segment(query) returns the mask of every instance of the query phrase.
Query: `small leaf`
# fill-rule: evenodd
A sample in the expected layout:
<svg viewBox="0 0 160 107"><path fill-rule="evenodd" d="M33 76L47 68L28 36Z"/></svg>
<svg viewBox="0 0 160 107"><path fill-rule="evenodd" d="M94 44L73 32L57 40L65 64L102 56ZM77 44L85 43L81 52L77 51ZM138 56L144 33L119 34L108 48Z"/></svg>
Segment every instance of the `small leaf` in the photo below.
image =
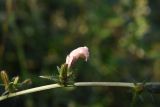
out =
<svg viewBox="0 0 160 107"><path fill-rule="evenodd" d="M3 93L2 93L1 97L2 96L9 94L9 91L8 90Z"/></svg>
<svg viewBox="0 0 160 107"><path fill-rule="evenodd" d="M47 79L51 79L51 76L38 76L41 78Z"/></svg>
<svg viewBox="0 0 160 107"><path fill-rule="evenodd" d="M6 71L1 71L1 78L4 84L5 88L6 91L9 85L9 79L7 74Z"/></svg>
<svg viewBox="0 0 160 107"><path fill-rule="evenodd" d="M59 66L57 66L57 69L60 74L60 70L61 70Z"/></svg>
<svg viewBox="0 0 160 107"><path fill-rule="evenodd" d="M16 85L18 83L19 79L19 77L17 75L14 79L13 84Z"/></svg>
<svg viewBox="0 0 160 107"><path fill-rule="evenodd" d="M41 78L45 79L52 80L56 82L58 82L58 80L56 76L38 76Z"/></svg>
<svg viewBox="0 0 160 107"><path fill-rule="evenodd" d="M20 84L32 84L32 83L31 79L27 79L25 80Z"/></svg>

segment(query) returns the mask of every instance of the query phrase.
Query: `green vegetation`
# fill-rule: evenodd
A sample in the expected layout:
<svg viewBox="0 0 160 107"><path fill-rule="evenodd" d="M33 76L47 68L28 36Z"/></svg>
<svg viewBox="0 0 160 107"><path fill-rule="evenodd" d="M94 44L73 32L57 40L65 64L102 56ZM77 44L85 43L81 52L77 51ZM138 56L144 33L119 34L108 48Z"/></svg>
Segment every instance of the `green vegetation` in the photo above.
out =
<svg viewBox="0 0 160 107"><path fill-rule="evenodd" d="M64 63L67 55L74 49L81 46L87 46L90 52L90 56L88 62L80 61L74 65L73 70L76 74L75 82L91 81L122 82L132 82L136 84L136 82L160 82L160 29L159 10L160 4L160 0L93 0L89 1L85 0L0 0L0 70L6 70L10 81L12 77L20 76L20 81L30 78L33 84L28 87L35 87L53 83L53 81L38 78L42 75L58 74L57 67ZM0 106L5 107L120 107L127 107L131 106L133 94L132 90L124 88L90 87L80 87L76 88L64 88L49 90L12 98L0 102ZM136 98L134 106L139 107L150 107L159 106L160 99L158 95L145 92ZM152 87L151 86L151 91L155 89L159 92L159 88ZM3 87L0 88L0 92L3 93L4 91Z"/></svg>

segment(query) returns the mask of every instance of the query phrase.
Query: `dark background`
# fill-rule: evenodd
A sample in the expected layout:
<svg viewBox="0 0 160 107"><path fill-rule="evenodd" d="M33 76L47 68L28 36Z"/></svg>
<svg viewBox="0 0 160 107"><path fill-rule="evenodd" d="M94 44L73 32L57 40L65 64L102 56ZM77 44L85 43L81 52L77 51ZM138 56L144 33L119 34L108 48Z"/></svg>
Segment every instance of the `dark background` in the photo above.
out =
<svg viewBox="0 0 160 107"><path fill-rule="evenodd" d="M64 62L67 55L74 49L81 46L88 46L90 53L90 57L88 62L78 61L74 68L76 75L76 81L98 81L141 82L160 81L160 29L160 0L82 0L0 0L0 70L6 70L8 73L10 78L19 75L21 79L21 81L27 78L32 79L32 85L28 87L34 87L49 84L54 82L39 78L40 75L51 75L57 73L56 66L60 66ZM132 96L132 92L130 89L118 88L96 87L80 87L75 89L69 88L64 88L48 90L16 97L0 102L0 106L5 107L129 107L131 104ZM158 107L160 104L160 96L158 95L145 92L141 95L142 99L138 98L136 105L138 107ZM3 93L4 89L2 86L0 92Z"/></svg>

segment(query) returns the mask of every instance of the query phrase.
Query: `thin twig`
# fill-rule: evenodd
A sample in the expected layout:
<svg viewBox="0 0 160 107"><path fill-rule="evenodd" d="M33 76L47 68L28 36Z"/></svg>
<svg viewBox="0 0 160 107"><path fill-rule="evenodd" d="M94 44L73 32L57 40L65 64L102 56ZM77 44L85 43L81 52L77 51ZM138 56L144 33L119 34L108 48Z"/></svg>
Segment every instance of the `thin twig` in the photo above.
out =
<svg viewBox="0 0 160 107"><path fill-rule="evenodd" d="M118 82L77 82L75 83L73 84L75 85L69 85L66 87L73 87L88 86L100 86L105 87L103 86L108 87L119 87L134 88L135 86L135 84L134 83ZM5 99L13 97L27 94L36 92L46 90L57 88L64 87L58 84L50 84L52 85L47 85L33 88L24 90L22 91L17 92L13 93L8 94L10 95L5 95L0 97L0 101L5 100ZM146 87L148 85L152 85L159 86L160 84L160 83L145 83ZM143 84L141 83L136 83L139 84Z"/></svg>
<svg viewBox="0 0 160 107"><path fill-rule="evenodd" d="M101 86L114 87L130 87L130 88L134 87L134 84L132 83L118 82L78 82L73 85L78 86Z"/></svg>
<svg viewBox="0 0 160 107"><path fill-rule="evenodd" d="M13 97L27 94L36 92L50 89L55 88L62 87L60 85L56 84L50 84L52 85L47 85L33 88L24 90L22 91L17 92L13 93L8 94L10 95L5 95L0 97L0 101L5 100L5 99Z"/></svg>

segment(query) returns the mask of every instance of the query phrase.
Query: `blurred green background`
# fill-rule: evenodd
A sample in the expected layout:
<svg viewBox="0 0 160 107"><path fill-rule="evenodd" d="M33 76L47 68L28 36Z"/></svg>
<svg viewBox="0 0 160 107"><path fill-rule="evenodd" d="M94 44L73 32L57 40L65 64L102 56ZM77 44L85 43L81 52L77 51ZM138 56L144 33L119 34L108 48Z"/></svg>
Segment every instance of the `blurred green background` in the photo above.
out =
<svg viewBox="0 0 160 107"><path fill-rule="evenodd" d="M80 61L73 67L77 76L75 81L98 81L141 82L160 81L160 11L160 0L89 0L11 0L0 0L0 70L6 70L11 78L11 77L19 75L22 81L27 78L32 79L33 83L30 87L34 87L53 83L52 81L48 81L40 78L37 76L44 75L51 75L57 73L56 66L58 66L65 62L66 55L68 54L74 49L80 46L88 46L90 53L90 57L88 62ZM75 89L69 88L49 90L26 95L13 98L0 102L0 106L5 107L121 107L128 107L131 105L132 91L128 89L100 87L80 87ZM152 95L146 92L139 98L137 100L136 107L156 107L160 105L160 95ZM4 89L0 87L0 92L3 93Z"/></svg>

